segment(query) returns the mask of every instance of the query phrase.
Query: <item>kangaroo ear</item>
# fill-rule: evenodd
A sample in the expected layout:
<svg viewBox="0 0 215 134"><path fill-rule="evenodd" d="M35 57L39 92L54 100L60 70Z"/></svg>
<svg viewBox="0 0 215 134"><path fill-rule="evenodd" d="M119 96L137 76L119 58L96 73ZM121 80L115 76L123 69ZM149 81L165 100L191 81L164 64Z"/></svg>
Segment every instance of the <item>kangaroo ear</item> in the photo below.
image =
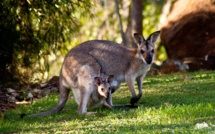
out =
<svg viewBox="0 0 215 134"><path fill-rule="evenodd" d="M94 79L95 81L95 83L98 87L101 83L100 77L95 77Z"/></svg>
<svg viewBox="0 0 215 134"><path fill-rule="evenodd" d="M157 31L153 33L148 37L147 41L148 40L150 41L154 44L157 40L159 36L160 32L160 31Z"/></svg>
<svg viewBox="0 0 215 134"><path fill-rule="evenodd" d="M138 45L139 45L145 41L145 39L142 35L138 33L134 33L134 42Z"/></svg>
<svg viewBox="0 0 215 134"><path fill-rule="evenodd" d="M109 75L107 79L108 83L111 83L113 81L114 77L114 75Z"/></svg>

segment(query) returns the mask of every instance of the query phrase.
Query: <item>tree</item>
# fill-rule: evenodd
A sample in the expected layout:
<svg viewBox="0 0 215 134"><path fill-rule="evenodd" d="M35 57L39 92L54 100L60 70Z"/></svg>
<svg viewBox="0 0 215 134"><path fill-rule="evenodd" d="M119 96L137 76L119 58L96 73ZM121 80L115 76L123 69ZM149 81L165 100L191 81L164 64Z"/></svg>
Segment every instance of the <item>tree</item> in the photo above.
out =
<svg viewBox="0 0 215 134"><path fill-rule="evenodd" d="M131 27L130 34L131 35L130 38L133 37L134 32L135 33L139 33L142 34L143 32L143 13L142 15L143 11L143 0L132 0L131 15L130 23L129 21ZM133 38L130 44L132 44L133 47L136 47L136 45L133 40ZM128 30L127 32L129 32Z"/></svg>
<svg viewBox="0 0 215 134"><path fill-rule="evenodd" d="M116 8L114 8L114 1L105 0L85 1L62 0L56 1L52 0L46 1L35 1L31 0L17 1L12 1L7 0L0 2L0 44L0 77L0 82L21 79L28 81L45 78L47 72L57 66L56 71L54 72L59 72L61 63L63 58L70 48L84 41L94 39L101 39L113 41L121 43L126 40L125 46L132 47L133 36L133 32L137 32L141 33L144 31L146 36L156 30L157 30L157 24L163 0L158 1L142 0L135 0L131 1L123 0L116 0L118 8L118 17L117 19ZM59 60L55 58L50 61L49 57L53 56L61 59ZM120 19L121 27L116 21ZM141 16L146 16L142 21ZM144 8L139 10L138 6ZM135 29L135 25L140 27ZM144 25L144 30L140 28ZM139 15L135 16L136 11ZM123 36L120 36L120 30ZM58 73L53 74L58 76ZM94 18L89 20L89 18Z"/></svg>
<svg viewBox="0 0 215 134"><path fill-rule="evenodd" d="M126 32L123 31L123 24L122 26L121 16L119 12L118 1L119 0L115 0L116 13L118 18L120 30L121 35L122 39L122 44L126 46L136 47L136 46L133 40L133 33L138 33L142 34L143 26L143 13L142 15L143 9L143 1L141 0L132 0L131 7L129 14L130 14L128 18L128 24Z"/></svg>
<svg viewBox="0 0 215 134"><path fill-rule="evenodd" d="M55 53L58 49L59 50L63 49L62 43L70 40L72 35L77 31L78 31L81 25L80 21L77 18L77 16L87 16L89 17L93 15L91 9L93 4L89 1L79 1L61 0L57 1L53 0L45 1L37 1L29 0L15 1L5 0L0 3L0 10L1 8L0 17L0 45L0 82L10 81L15 80L20 80L21 78L26 81L31 80L34 73L37 72L41 72L42 74L49 69L47 57L51 52Z"/></svg>

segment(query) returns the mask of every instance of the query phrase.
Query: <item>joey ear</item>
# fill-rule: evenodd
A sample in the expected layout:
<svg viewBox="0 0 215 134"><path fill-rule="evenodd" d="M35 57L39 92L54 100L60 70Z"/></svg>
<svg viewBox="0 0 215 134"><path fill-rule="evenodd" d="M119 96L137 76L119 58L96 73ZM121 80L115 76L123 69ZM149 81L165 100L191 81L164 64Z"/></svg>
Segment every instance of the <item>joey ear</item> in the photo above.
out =
<svg viewBox="0 0 215 134"><path fill-rule="evenodd" d="M157 32L152 33L148 38L147 40L151 41L153 44L156 42L160 34L160 31L155 31Z"/></svg>
<svg viewBox="0 0 215 134"><path fill-rule="evenodd" d="M134 42L138 45L140 45L143 41L144 43L145 39L142 35L138 33L134 33Z"/></svg>
<svg viewBox="0 0 215 134"><path fill-rule="evenodd" d="M108 83L111 83L113 81L114 77L114 75L109 75L107 79Z"/></svg>
<svg viewBox="0 0 215 134"><path fill-rule="evenodd" d="M95 81L95 83L98 87L101 83L100 77L95 77L94 79Z"/></svg>

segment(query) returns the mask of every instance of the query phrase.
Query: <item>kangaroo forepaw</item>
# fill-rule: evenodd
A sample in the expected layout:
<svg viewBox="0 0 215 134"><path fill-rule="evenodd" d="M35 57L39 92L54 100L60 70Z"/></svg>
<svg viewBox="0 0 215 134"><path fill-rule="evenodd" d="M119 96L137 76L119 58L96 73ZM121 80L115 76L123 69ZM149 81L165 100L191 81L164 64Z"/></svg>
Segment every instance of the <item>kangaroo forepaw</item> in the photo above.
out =
<svg viewBox="0 0 215 134"><path fill-rule="evenodd" d="M141 97L137 96L136 97L132 97L130 101L131 106L134 106L135 104L135 102L136 104Z"/></svg>

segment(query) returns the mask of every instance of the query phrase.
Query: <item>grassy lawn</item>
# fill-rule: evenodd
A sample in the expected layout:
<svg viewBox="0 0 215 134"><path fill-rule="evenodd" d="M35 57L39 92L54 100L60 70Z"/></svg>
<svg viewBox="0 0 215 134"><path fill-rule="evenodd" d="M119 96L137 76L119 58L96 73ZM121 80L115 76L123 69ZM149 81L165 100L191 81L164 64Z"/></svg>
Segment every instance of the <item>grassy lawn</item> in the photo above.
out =
<svg viewBox="0 0 215 134"><path fill-rule="evenodd" d="M211 71L203 72L199 72L178 74L158 76L147 76L143 85L143 96L137 104L139 107L136 109L117 109L111 110L100 108L92 109L89 111L95 111L101 113L93 116L77 115L77 105L72 97L68 102L63 111L58 114L52 116L20 119L19 116L22 113L26 113L30 114L51 109L55 106L58 100L58 95L50 95L33 103L32 105L23 105L14 110L8 111L5 114L5 119L0 121L0 133L75 133L79 134L84 133L138 133L142 134L144 133L148 134L168 133L186 133L190 134L215 133L215 71ZM122 85L120 90L115 93L113 99L114 104L126 104L130 102L131 94L126 85Z"/></svg>

